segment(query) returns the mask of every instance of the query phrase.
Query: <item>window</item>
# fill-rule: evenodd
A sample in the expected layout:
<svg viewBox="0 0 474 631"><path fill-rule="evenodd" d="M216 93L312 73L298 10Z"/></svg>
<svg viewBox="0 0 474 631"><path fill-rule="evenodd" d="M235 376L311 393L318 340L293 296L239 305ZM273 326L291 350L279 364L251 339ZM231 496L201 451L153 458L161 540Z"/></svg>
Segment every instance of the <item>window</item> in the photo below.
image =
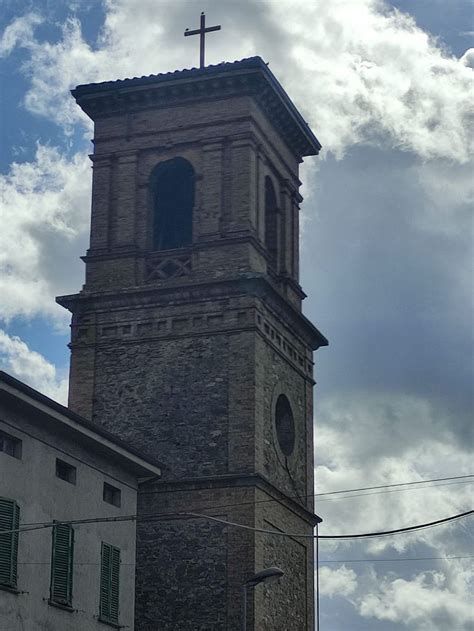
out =
<svg viewBox="0 0 474 631"><path fill-rule="evenodd" d="M274 187L270 178L268 175L265 179L265 244L270 257L270 263L275 269L277 265L278 247L278 218L277 199Z"/></svg>
<svg viewBox="0 0 474 631"><path fill-rule="evenodd" d="M20 459L22 454L22 442L21 440L2 431L0 431L0 452L4 452L10 456Z"/></svg>
<svg viewBox="0 0 474 631"><path fill-rule="evenodd" d="M295 443L295 425L292 410L288 398L282 393L277 400L275 411L275 424L278 443L282 452L286 456L290 456L293 451Z"/></svg>
<svg viewBox="0 0 474 631"><path fill-rule="evenodd" d="M117 507L121 507L121 490L109 484L104 482L103 493L103 499L104 501Z"/></svg>
<svg viewBox="0 0 474 631"><path fill-rule="evenodd" d="M59 478L72 484L76 484L76 467L73 466L59 459L56 459L56 476Z"/></svg>
<svg viewBox="0 0 474 631"><path fill-rule="evenodd" d="M150 183L151 187L153 218L153 248L157 250L180 248L192 244L192 226L194 199L195 177L193 168L189 162L181 157L159 163L152 174Z"/></svg>
<svg viewBox="0 0 474 631"><path fill-rule="evenodd" d="M120 550L116 547L102 542L101 559L100 592L100 606L99 617L101 621L118 624L119 612L119 588L120 566Z"/></svg>
<svg viewBox="0 0 474 631"><path fill-rule="evenodd" d="M72 527L68 524L58 524L53 527L52 536L51 584L50 585L50 602L70 607L72 602L73 564L74 542L74 532Z"/></svg>
<svg viewBox="0 0 474 631"><path fill-rule="evenodd" d="M15 590L17 583L17 568L18 544L19 532L6 532L0 534L0 586L8 587ZM12 531L19 529L20 519L20 510L18 505L14 500L5 498L0 498L0 530Z"/></svg>

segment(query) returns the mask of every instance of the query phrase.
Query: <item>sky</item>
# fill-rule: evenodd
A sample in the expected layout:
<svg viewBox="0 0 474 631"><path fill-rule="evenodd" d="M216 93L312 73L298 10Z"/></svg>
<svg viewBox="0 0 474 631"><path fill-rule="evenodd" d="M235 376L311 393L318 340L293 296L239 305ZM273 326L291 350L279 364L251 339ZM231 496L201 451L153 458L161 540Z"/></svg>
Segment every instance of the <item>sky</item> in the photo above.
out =
<svg viewBox="0 0 474 631"><path fill-rule="evenodd" d="M315 423L316 493L473 474L472 459L472 291L473 269L472 210L473 193L472 140L474 44L473 3L469 0L238 0L34 0L3 0L0 21L0 367L64 404L67 399L69 316L53 298L80 290L85 269L79 258L89 246L91 124L68 93L77 84L159 73L198 64L198 38L183 38L183 29L197 27L201 9L206 11L208 24L221 24L223 30L208 37L207 63L230 61L258 54L266 60L324 146L320 156L306 159L300 172L303 182L301 284L308 295L303 310L331 342L316 354ZM474 626L474 611L468 600L474 583L472 556L472 517L458 522L405 535L339 543L320 541L321 631L466 631ZM472 482L460 480L449 483L413 486L409 490L320 497L315 510L323 518L320 534L362 533L405 527L447 517L473 508Z"/></svg>

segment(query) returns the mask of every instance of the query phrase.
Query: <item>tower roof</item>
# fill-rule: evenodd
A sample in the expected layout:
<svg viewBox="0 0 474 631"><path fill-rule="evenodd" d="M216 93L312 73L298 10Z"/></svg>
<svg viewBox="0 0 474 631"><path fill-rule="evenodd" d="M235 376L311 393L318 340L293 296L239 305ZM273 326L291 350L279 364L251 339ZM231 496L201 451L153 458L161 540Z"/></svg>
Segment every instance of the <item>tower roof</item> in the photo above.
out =
<svg viewBox="0 0 474 631"><path fill-rule="evenodd" d="M224 62L220 64L128 79L81 85L72 90L72 94L83 111L94 120L121 111L134 111L151 107L168 106L198 100L213 98L224 98L244 94L252 95L272 123L297 155L302 156L317 155L322 146L283 88L261 57L256 56L233 62Z"/></svg>

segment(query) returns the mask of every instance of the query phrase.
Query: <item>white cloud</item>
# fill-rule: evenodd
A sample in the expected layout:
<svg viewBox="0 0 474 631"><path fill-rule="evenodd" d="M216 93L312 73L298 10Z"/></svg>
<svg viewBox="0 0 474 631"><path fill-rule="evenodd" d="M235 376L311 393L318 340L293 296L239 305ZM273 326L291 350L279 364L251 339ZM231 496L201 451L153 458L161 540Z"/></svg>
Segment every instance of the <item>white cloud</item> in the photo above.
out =
<svg viewBox="0 0 474 631"><path fill-rule="evenodd" d="M464 65L470 68L474 68L474 48L471 48L467 50L466 51L460 59L460 62ZM471 32L471 34L474 34L474 32Z"/></svg>
<svg viewBox="0 0 474 631"><path fill-rule="evenodd" d="M40 24L42 20L40 16L34 13L29 13L27 15L14 19L5 29L0 40L0 57L4 57L9 55L13 51L15 47L19 46L24 47L28 45L28 42L34 41L34 31L36 26Z"/></svg>
<svg viewBox="0 0 474 631"><path fill-rule="evenodd" d="M382 142L387 136L393 146L412 151L425 158L443 157L462 162L468 160L469 144L468 119L472 111L469 97L473 71L468 67L469 51L459 60L445 51L406 14L388 8L382 1L370 0L296 3L292 0L268 0L264 3L246 2L246 11L239 11L230 3L225 4L228 28L245 30L247 38L216 37L209 51L210 63L256 53L264 55L318 132L326 149L341 155L349 146L363 142ZM30 50L30 61L24 66L32 80L25 102L30 110L51 117L68 130L79 119L86 121L67 93L74 83L96 81L159 72L190 65L190 43L180 36L184 23L190 19L192 3L185 1L173 4L144 1L119 0L106 2L105 22L96 49L85 42L77 18L64 24L62 40L54 44L36 41L30 34L37 17L29 15L14 22L4 33L3 47L6 54L17 44ZM216 13L223 5L214 3Z"/></svg>
<svg viewBox="0 0 474 631"><path fill-rule="evenodd" d="M345 397L341 395L318 402L318 416L315 432L316 458L316 492L365 487L472 474L470 453L461 451L449 429L450 418L437 419L429 402L413 397L391 394L368 394L358 396L354 393ZM466 483L400 491L391 489L389 493L367 493L355 499L319 499L315 511L324 518L320 534L377 531L413 525L453 515L469 508L472 486ZM434 529L400 537L374 540L367 543L368 549L377 552L392 548L402 551L415 541L439 547L438 531Z"/></svg>
<svg viewBox="0 0 474 631"><path fill-rule="evenodd" d="M53 399L63 404L67 403L68 381L67 375L59 375L54 365L49 362L40 354L31 350L18 336L10 336L0 328L0 368L21 380Z"/></svg>
<svg viewBox="0 0 474 631"><path fill-rule="evenodd" d="M315 471L317 492L414 482L428 479L472 474L472 456L460 449L449 429L452 421L448 418L437 418L431 402L416 397L390 393L366 394L337 395L318 402L315 441L318 466ZM443 631L448 628L467 629L469 620L468 591L474 575L469 559L443 559L470 554L468 533L469 521L465 519L433 528L387 537L348 541L324 540L320 541L320 558L325 560L350 559L366 559L363 563L354 565L355 575L346 583L357 587L343 596L366 618L404 625L411 631ZM472 484L447 482L432 486L424 485L364 491L351 498L344 494L317 499L315 510L323 519L320 534L351 534L383 531L425 523L464 512L472 507ZM321 595L331 597L339 592L332 584L339 577L344 588L344 572L334 575L323 566L321 576ZM437 569L433 572L420 572L418 564L409 562L380 563L380 559L403 558L441 557L427 562Z"/></svg>
<svg viewBox="0 0 474 631"><path fill-rule="evenodd" d="M461 589L451 589L442 573L438 572L422 572L412 580L396 579L385 579L380 582L377 588L374 584L374 591L362 597L358 602L358 608L363 617L374 617L380 620L394 622L402 624L413 631L445 631L449 629L460 631L471 629L474 621L473 608L470 600L466 582Z"/></svg>
<svg viewBox="0 0 474 631"><path fill-rule="evenodd" d="M310 120L320 131L325 148L338 152L358 142L380 142L380 136L388 136L393 146L412 151L425 158L443 157L465 162L469 155L469 139L467 128L472 109L469 94L473 74L459 60L443 51L429 35L417 26L411 17L398 11L388 10L384 3L374 0L349 3L337 0L330 3L306 3L291 12L286 2L275 2L275 19L284 22L295 43L290 51L285 84L304 104Z"/></svg>
<svg viewBox="0 0 474 631"><path fill-rule="evenodd" d="M0 318L7 321L18 315L29 317L46 314L63 323L68 320L66 312L54 304L54 296L76 290L81 281L81 271L78 257L84 250L90 210L90 168L87 156L78 153L69 160L55 148L38 145L34 161L12 165L9 174L0 176L0 214L2 218L2 230L0 234L0 292L2 299L0 306Z"/></svg>
<svg viewBox="0 0 474 631"><path fill-rule="evenodd" d="M320 567L320 592L322 596L334 597L335 596L348 597L356 590L357 584L357 574L352 570L347 568L344 566L334 570L326 566Z"/></svg>

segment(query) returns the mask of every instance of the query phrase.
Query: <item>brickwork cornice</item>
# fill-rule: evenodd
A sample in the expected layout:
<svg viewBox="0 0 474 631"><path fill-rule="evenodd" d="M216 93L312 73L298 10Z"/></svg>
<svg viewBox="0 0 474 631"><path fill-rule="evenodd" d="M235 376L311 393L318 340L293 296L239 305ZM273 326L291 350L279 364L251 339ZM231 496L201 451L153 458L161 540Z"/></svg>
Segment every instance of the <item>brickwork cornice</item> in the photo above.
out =
<svg viewBox="0 0 474 631"><path fill-rule="evenodd" d="M327 339L304 315L290 304L264 275L248 273L236 278L230 278L207 282L195 282L188 284L183 283L165 287L140 287L128 288L121 291L82 292L78 294L57 297L56 302L74 313L92 309L103 310L137 307L153 306L172 301L188 300L192 301L251 294L269 303L276 314L287 322L290 327L297 332L313 350L328 344Z"/></svg>
<svg viewBox="0 0 474 631"><path fill-rule="evenodd" d="M278 130L294 153L299 157L318 154L321 147L319 142L265 62L258 56L241 61L159 75L95 84L81 85L71 92L79 105L93 120L118 113L125 113L151 108L168 107L175 104L194 103L198 100L233 97L247 93L254 98L267 117Z"/></svg>

